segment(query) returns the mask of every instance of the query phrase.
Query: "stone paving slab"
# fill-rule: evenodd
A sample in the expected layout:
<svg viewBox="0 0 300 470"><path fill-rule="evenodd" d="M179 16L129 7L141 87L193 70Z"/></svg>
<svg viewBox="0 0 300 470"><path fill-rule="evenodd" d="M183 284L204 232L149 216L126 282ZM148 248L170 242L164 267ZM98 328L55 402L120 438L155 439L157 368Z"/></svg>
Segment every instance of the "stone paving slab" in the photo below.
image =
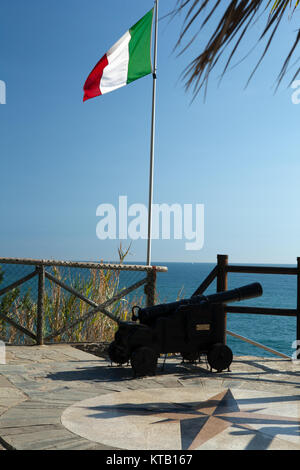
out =
<svg viewBox="0 0 300 470"><path fill-rule="evenodd" d="M134 379L131 367L127 366L122 367L112 366L105 358L101 358L67 345L52 345L50 346L8 346L6 355L7 363L0 366L0 448L27 449L37 450L48 449L78 449L110 450L118 448L91 441L71 432L61 422L62 413L73 404L114 393L168 388L174 390L186 387L196 387L200 390L210 388L225 388L235 390L271 391L286 397L300 397L300 364L285 359L250 357L235 357L230 372L211 373L204 362L197 364L182 364L179 357L168 358L163 368L163 360L159 361L157 376Z"/></svg>

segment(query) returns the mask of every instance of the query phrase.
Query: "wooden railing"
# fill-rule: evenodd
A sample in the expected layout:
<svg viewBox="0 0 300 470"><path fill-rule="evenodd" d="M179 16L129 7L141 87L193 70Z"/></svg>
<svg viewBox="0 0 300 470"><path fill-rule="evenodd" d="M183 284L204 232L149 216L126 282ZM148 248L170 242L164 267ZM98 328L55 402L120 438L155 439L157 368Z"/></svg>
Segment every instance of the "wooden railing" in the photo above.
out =
<svg viewBox="0 0 300 470"><path fill-rule="evenodd" d="M75 262L51 260L42 260L18 258L0 258L0 265L24 265L33 267L33 271L25 276L19 278L0 290L0 297L12 291L37 276L38 280L36 331L32 331L19 324L15 319L0 311L0 320L3 320L39 345L48 342L70 330L80 323L84 323L98 313L101 312L113 319L115 318L107 308L111 306L143 285L146 298L146 306L154 305L156 296L156 272L167 272L167 268L160 266L153 266L118 264L98 263L88 262ZM145 272L145 277L130 285L117 291L113 296L98 304L52 274L46 269L51 266L55 267L74 268L111 271L120 272L124 271L141 272ZM44 320L44 311L45 283L46 279L57 285L90 306L92 308L82 316L62 327L45 335Z"/></svg>
<svg viewBox="0 0 300 470"><path fill-rule="evenodd" d="M156 296L156 272L167 272L167 267L153 266L81 262L74 262L50 260L42 260L11 258L0 258L0 265L25 265L34 267L32 271L0 289L0 297L19 287L37 276L38 280L37 311L35 332L17 323L15 319L0 311L0 320L3 320L39 345L49 342L80 323L84 323L100 311L111 317L109 308L125 296L143 286L146 297L146 306L154 305ZM226 305L222 307L225 318L225 325L227 334L270 352L281 357L290 358L287 355L228 330L226 326L227 313L272 315L289 316L296 317L296 340L300 341L300 257L297 259L297 267L289 267L233 265L228 264L228 255L217 255L217 264L200 285L193 295L202 295L215 279L218 292L226 291L228 287L228 273L297 275L297 305L295 309L272 308L248 306L234 306ZM145 277L116 292L113 296L98 304L58 278L48 271L51 266L59 267L80 268L102 270L144 272ZM68 324L45 335L44 320L44 307L45 285L46 279L59 286L91 307L83 316Z"/></svg>
<svg viewBox="0 0 300 470"><path fill-rule="evenodd" d="M226 291L228 288L228 273L266 274L293 275L297 276L297 305L296 309L258 307L250 306L233 306L225 305L222 307L225 318L225 324L226 326L227 313L254 314L284 316L289 316L296 317L296 340L300 341L300 257L297 258L297 267L256 266L248 265L229 265L227 255L217 255L217 264L194 293L193 295L202 295L215 279L217 282L217 292ZM290 358L289 356L259 343L230 331L226 329L227 334L270 352L281 357Z"/></svg>

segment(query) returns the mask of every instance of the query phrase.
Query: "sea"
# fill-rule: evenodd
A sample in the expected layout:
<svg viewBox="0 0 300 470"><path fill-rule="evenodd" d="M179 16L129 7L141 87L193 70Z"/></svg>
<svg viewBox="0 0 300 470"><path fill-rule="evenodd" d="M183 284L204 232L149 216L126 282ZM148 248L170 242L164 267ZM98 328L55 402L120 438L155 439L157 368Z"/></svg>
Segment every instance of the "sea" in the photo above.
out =
<svg viewBox="0 0 300 470"><path fill-rule="evenodd" d="M296 317L290 317L250 314L227 313L227 330L250 339L291 357L295 350L296 330ZM228 290L254 282L259 282L263 288L263 295L257 298L235 303L234 305L289 309L296 309L297 276L292 275L252 274L228 273ZM180 298L189 298L215 266L214 263L158 263L152 263L168 267L168 273L158 273L157 280L157 289L160 301L167 302L172 302ZM250 355L268 357L277 357L265 350L241 340L227 334L227 344L232 350L235 355ZM214 281L204 293L211 294L216 292L216 281ZM295 267L295 265L281 265L285 267Z"/></svg>
<svg viewBox="0 0 300 470"><path fill-rule="evenodd" d="M295 351L296 329L296 317L290 317L250 314L227 313L227 330L250 339L291 357ZM228 273L228 290L254 282L260 282L263 288L263 295L257 298L235 303L234 305L253 306L259 307L296 309L297 277L294 275L248 274ZM191 297L202 282L215 266L215 263L203 263L153 262L152 264L168 267L168 273L157 273L157 285L158 303L174 302L179 299ZM265 350L241 340L227 334L227 343L235 355L274 356ZM34 270L33 266L13 265L2 265L2 271L6 272L0 287L5 286ZM144 277L144 273L125 271L122 275L124 280L122 282L123 286L131 284ZM208 295L216 292L216 281L214 281L204 293ZM36 286L32 283L37 282L37 277L30 281L34 287L33 292L37 293ZM296 265L281 265L287 267L293 267ZM136 262L133 264L145 264ZM144 288L140 288L141 293Z"/></svg>

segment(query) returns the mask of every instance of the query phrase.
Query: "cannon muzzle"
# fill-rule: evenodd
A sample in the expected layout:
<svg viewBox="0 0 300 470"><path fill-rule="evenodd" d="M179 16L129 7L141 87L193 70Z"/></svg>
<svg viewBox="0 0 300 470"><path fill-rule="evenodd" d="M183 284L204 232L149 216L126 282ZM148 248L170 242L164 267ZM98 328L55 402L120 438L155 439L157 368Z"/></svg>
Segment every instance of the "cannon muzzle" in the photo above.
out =
<svg viewBox="0 0 300 470"><path fill-rule="evenodd" d="M245 300L247 299L254 298L258 297L262 295L263 291L262 287L260 283L252 283L239 288L237 288L230 290L206 296L207 301L214 303L226 303Z"/></svg>

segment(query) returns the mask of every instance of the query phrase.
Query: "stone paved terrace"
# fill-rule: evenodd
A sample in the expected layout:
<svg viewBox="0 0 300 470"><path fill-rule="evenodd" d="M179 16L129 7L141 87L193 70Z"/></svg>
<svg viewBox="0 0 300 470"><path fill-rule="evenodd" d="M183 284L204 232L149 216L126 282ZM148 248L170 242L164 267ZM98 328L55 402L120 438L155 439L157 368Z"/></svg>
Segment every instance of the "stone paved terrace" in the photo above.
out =
<svg viewBox="0 0 300 470"><path fill-rule="evenodd" d="M207 369L205 362L198 364L182 364L179 358L168 358L163 371L161 359L156 376L135 379L130 366L111 366L107 360L87 353L68 345L47 346L7 346L6 365L0 365L0 449L33 450L52 450L175 449L271 449L300 450L300 364L285 359L248 357L234 357L230 372L212 373Z"/></svg>

